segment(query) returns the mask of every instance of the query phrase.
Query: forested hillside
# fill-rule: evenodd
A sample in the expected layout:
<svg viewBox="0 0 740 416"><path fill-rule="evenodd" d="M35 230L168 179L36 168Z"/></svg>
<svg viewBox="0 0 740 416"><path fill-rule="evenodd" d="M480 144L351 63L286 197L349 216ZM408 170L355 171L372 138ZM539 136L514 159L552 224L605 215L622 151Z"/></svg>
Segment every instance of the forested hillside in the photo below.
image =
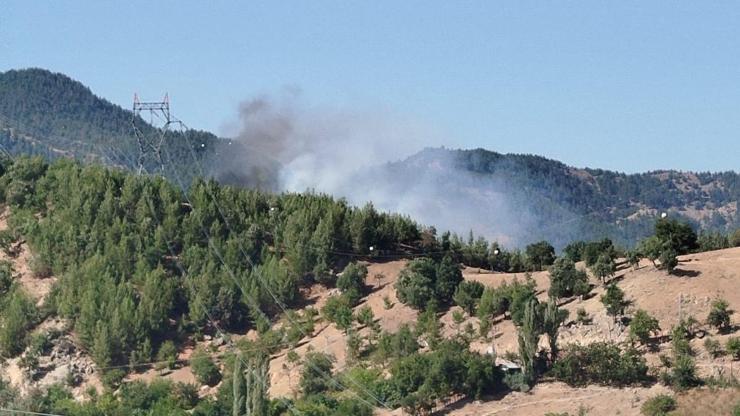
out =
<svg viewBox="0 0 740 416"><path fill-rule="evenodd" d="M95 95L84 85L62 74L54 73L41 69L11 70L0 74L0 144L4 150L14 155L40 155L50 160L60 157L69 157L88 162L95 162L135 170L138 166L139 151L131 123L132 113ZM176 177L188 183L196 176L212 176L209 167L219 160L219 179L232 183L236 182L251 185L250 179L223 168L232 160L242 158L245 150L236 143L218 138L211 133L193 130L174 132L166 136L162 151L167 176L172 179ZM163 168L155 158L149 157L145 161L145 171L158 172ZM137 124L147 136L156 136L156 132L146 121L139 119Z"/></svg>
<svg viewBox="0 0 740 416"><path fill-rule="evenodd" d="M371 174L391 178L401 178L392 182L392 192L401 195L410 192L422 181L434 187L438 200L425 201L435 210L474 205L484 213L487 206L491 222L503 229L491 230L483 219L477 233L521 235L521 245L544 239L561 249L573 240L609 237L621 245L629 247L650 234L655 219L664 212L688 221L700 230L728 232L740 226L737 202L740 198L740 176L737 172L703 173L660 171L637 174L628 174L596 169L577 169L556 161L533 155L501 154L483 149L467 150L437 149L425 150L402 161L389 164L383 171ZM495 222L498 216L509 220Z"/></svg>
<svg viewBox="0 0 740 416"><path fill-rule="evenodd" d="M421 188L433 189L412 200L419 217L441 229L459 226L459 216L476 218L467 222L476 234L498 239L510 246L521 246L544 239L560 249L573 240L609 237L621 245L631 246L649 234L655 217L663 212L684 218L699 228L710 231L729 232L740 225L737 202L740 198L740 177L737 172L699 173L668 171L628 174L596 169L577 169L556 161L532 155L501 154L481 149L470 150L426 149L408 159L361 171L349 180L357 186L379 191L388 198L412 195ZM12 154L40 155L48 159L72 157L85 162L96 162L135 170L139 153L131 125L131 113L94 95L86 86L65 76L40 69L6 71L0 75L0 145ZM251 151L237 141L218 138L210 133L190 130L182 134L169 134L165 142L162 165L150 158L145 165L148 172L161 172L172 181L188 186L196 176L215 177L219 182L275 191L279 189L275 175L250 168ZM449 223L433 221L440 212L448 213ZM153 129L140 120L146 134L154 133ZM466 234L469 229L453 229Z"/></svg>
<svg viewBox="0 0 740 416"><path fill-rule="evenodd" d="M713 239L701 238L688 224L669 218L654 222L654 235L642 241L638 250L624 252L607 240L572 243L560 258L546 241L528 245L524 251L509 251L482 239L465 242L447 232L439 235L403 216L381 213L369 205L358 208L324 195L264 193L197 179L187 190L162 178L59 159L50 165L39 158L22 157L0 163L1 250L0 275L0 407L66 415L196 415L200 416L313 414L322 416L371 415L374 411L399 409L420 416L457 400L483 399L493 402L516 391L528 391L551 378L573 386L598 385L639 389L658 388L653 372L661 370L660 382L677 390L729 380L699 376L692 353L675 349L679 342L690 342L699 322L679 323L669 336L653 336L659 329L657 319L643 310L631 311L625 290L636 296L645 295L632 284L671 286L688 281L702 289L701 317L708 315L706 329L724 342L729 355L738 352L730 306L738 302L730 274L731 263L692 261L677 256L740 245L740 231ZM663 348L673 344L672 362L652 370L655 352L635 348L637 340ZM570 343L597 330L602 338L586 346ZM676 320L675 313L647 304L666 323ZM505 365L499 365L497 351L481 352L488 345L504 346ZM712 252L708 258L735 260L736 250ZM183 383L167 375L186 368L192 379ZM42 281L50 281L49 291L41 296L34 292ZM713 290L727 294L731 302L706 296ZM40 383L21 394L15 386ZM30 254L22 263L17 260L26 245ZM621 323L627 314L634 315L627 328ZM272 382L283 387L267 394ZM720 267L703 277L706 267ZM621 342L610 337L614 328ZM647 296L661 306L667 302ZM589 329L591 319L600 327Z"/></svg>

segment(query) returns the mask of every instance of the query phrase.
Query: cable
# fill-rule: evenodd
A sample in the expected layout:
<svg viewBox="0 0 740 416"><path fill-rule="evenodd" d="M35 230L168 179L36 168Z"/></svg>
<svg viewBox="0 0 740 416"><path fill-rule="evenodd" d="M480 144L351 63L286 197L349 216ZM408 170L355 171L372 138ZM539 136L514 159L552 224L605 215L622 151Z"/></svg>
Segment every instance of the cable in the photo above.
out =
<svg viewBox="0 0 740 416"><path fill-rule="evenodd" d="M0 408L0 412L12 414L37 415L35 416L64 416L66 415L39 412L27 411L12 409L4 408Z"/></svg>
<svg viewBox="0 0 740 416"><path fill-rule="evenodd" d="M220 336L224 336L226 333L220 329L215 320L206 309L204 311L208 320ZM188 281L187 276L188 274L177 259L174 263L180 272L184 282ZM161 225L158 219L158 217L154 209L153 202L149 199L147 205L149 208L152 215L152 220ZM277 398L280 400L295 414L300 414L300 413L291 402L283 398ZM170 254L174 259L178 258L173 249L169 241L167 241L167 247ZM124 368L129 366L112 366L108 367L98 367L99 371L106 368ZM251 367L242 357L240 360L245 366L246 369ZM230 341L229 345L231 349L236 348L236 345ZM113 150L111 147L109 150Z"/></svg>
<svg viewBox="0 0 740 416"><path fill-rule="evenodd" d="M287 312L286 308L260 276L256 277L261 281L264 289L268 292L275 302L285 314L287 319L292 322L306 338L308 335L300 326L296 324ZM213 195L207 187L205 187L206 191L227 228L233 233L233 230L229 223L220 206ZM186 134L188 130L184 123L179 122L185 131L180 133L185 137L191 154L203 178L204 172L194 152L192 144ZM354 384L362 391L375 400L379 404L388 410L392 410L389 406L368 390L351 378L347 379ZM241 241L237 239L237 244L244 257L252 268L256 268L251 259L242 246ZM350 390L346 387L336 380L337 385L346 390ZM186 191L183 186L183 190L189 203L192 203L187 195ZM168 161L170 158L166 146L164 151L167 155ZM367 402L358 395L358 398L368 404ZM177 176L178 184L183 185ZM313 370L321 372L317 367ZM170 161L168 164L172 165Z"/></svg>
<svg viewBox="0 0 740 416"><path fill-rule="evenodd" d="M226 263L219 251L212 242L212 239L202 224L201 229L208 241L213 252L225 268L227 273L241 290L244 296L249 297L249 293L241 287L238 280L231 269ZM304 337L310 337L291 317L286 308L270 288L268 284L260 277L257 277L263 287L270 295L283 312L288 320L299 329ZM334 375L328 374L316 366L309 362L307 362L315 372L321 375L324 379L345 390L348 390L355 394L359 400L372 407L374 406L355 392L351 390L338 381ZM389 410L393 410L379 399L360 385L350 378L350 380L371 397L375 399L379 404ZM174 176L180 186L184 196L193 209L196 207L190 199L184 186L178 176ZM244 251L239 241L237 240L240 250L252 269L257 268L249 257ZM220 214L230 232L233 232L224 216L218 203L212 198L213 202ZM250 299L255 305L260 305L256 300ZM169 154L165 149L165 153L169 161ZM167 163L171 166L173 164Z"/></svg>

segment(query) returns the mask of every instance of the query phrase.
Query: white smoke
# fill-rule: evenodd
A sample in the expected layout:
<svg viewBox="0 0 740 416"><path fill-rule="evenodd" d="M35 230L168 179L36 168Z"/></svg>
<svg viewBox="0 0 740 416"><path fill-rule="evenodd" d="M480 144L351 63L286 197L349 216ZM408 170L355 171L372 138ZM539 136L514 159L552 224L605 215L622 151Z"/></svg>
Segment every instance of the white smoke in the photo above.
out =
<svg viewBox="0 0 740 416"><path fill-rule="evenodd" d="M528 210L516 206L508 199L508 185L490 178L478 177L467 171L456 168L450 151L432 151L433 158L412 158L403 163L397 163L426 147L442 145L444 141L438 133L422 124L385 111L328 108L306 105L294 89L275 97L263 96L246 101L240 105L238 126L231 126L234 138L245 144L250 155L240 168L243 172L253 172L256 166L267 172L277 191L303 192L309 190L346 198L351 204L362 205L370 201L381 210L406 214L422 224L435 226L439 231L448 230L462 234L472 230L477 234L511 245L519 243L533 216Z"/></svg>

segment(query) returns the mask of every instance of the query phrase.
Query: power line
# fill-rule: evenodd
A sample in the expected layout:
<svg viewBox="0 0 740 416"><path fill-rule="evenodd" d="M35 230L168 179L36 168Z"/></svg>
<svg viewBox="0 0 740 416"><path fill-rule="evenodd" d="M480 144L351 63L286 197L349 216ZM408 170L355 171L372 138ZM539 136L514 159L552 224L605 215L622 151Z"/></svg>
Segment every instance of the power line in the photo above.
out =
<svg viewBox="0 0 740 416"><path fill-rule="evenodd" d="M297 327L304 337L309 336L291 317L286 308L274 293L270 287L261 276L257 275L257 278L262 285L264 290L270 295L281 310L285 313L286 317L291 323ZM188 129L186 125L180 121L178 121L181 130L176 132L184 136L191 154L202 176L204 172L194 152L192 144L187 135ZM220 205L210 190L206 187L206 193L207 193L227 228L232 232L234 232ZM350 377L349 381L356 385L357 387L383 407L389 410L393 410L371 392ZM256 267L242 246L241 241L237 239L237 244L242 254L253 270ZM229 274L240 289L241 287L232 272L215 248L214 253L228 270ZM194 207L179 176L175 175L175 178L182 189L184 197ZM173 166L170 156L165 147L164 152L168 160L168 165ZM338 381L334 379L334 383L346 390L350 390ZM325 374L322 370L318 368L313 369L321 374ZM358 395L359 399L369 405L373 406ZM209 246L213 245L210 241L210 237L206 234L209 241ZM243 294L248 295L247 292L242 289ZM335 379L330 373L329 378Z"/></svg>

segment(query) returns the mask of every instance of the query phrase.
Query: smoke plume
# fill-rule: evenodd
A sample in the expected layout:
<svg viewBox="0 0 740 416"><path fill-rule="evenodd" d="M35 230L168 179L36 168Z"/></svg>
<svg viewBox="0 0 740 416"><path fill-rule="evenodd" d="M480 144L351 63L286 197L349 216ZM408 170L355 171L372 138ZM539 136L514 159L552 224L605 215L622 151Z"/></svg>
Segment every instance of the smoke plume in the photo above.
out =
<svg viewBox="0 0 740 416"><path fill-rule="evenodd" d="M509 199L509 185L492 177L478 176L456 165L454 152L441 149L422 149L443 144L445 140L439 134L423 125L387 112L338 109L305 105L296 91L290 91L277 98L264 96L245 101L240 105L238 124L229 128L229 135L243 144L248 153L236 165L223 168L239 170L242 175L261 178L258 186L276 191L315 191L346 198L351 204L360 205L371 202L380 210L405 214L422 224L435 226L438 231L448 230L466 235L469 230L508 245L518 245L532 224L533 214Z"/></svg>

